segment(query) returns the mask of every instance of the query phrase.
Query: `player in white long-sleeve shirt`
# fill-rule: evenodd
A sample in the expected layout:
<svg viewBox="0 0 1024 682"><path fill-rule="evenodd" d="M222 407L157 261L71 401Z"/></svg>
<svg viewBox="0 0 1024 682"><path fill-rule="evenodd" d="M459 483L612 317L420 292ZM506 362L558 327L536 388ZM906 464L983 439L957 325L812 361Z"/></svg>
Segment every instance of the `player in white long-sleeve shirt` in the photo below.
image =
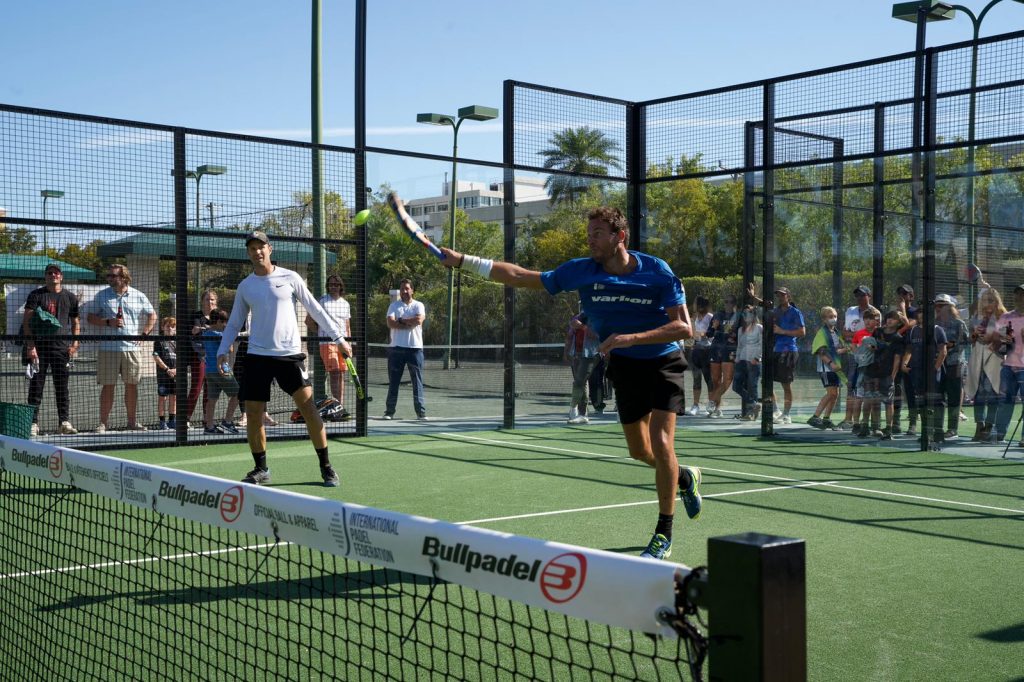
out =
<svg viewBox="0 0 1024 682"><path fill-rule="evenodd" d="M266 463L266 436L262 416L270 397L271 384L276 380L279 386L292 397L305 422L320 463L321 473L325 486L336 486L340 480L329 462L326 431L315 404L302 352L302 342L296 316L295 301L300 302L319 326L322 334L330 336L344 356L351 356L351 348L338 324L325 312L297 273L271 263L272 248L266 233L255 231L246 236L246 249L254 270L238 287L232 311L218 351L218 367L226 367L230 348L251 311L248 351L245 360L245 381L239 398L245 401L247 435L255 466L242 481L261 485L270 482L270 473Z"/></svg>

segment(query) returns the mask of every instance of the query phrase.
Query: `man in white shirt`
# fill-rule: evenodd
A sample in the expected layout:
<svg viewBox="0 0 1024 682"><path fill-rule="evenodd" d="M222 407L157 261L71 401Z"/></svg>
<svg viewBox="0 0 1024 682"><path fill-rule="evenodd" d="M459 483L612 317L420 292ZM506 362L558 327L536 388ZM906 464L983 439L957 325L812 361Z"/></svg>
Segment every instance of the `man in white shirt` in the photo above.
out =
<svg viewBox="0 0 1024 682"><path fill-rule="evenodd" d="M238 287L232 311L217 352L218 369L223 374L230 372L229 350L251 311L251 321L244 367L245 380L239 398L245 401L247 435L255 466L242 481L262 485L270 482L270 473L266 463L266 435L262 417L270 397L270 388L273 380L292 397L303 418L320 463L324 486L337 486L340 480L329 462L326 431L313 398L309 379L304 364L305 356L301 351L301 336L296 317L295 301L302 303L324 334L337 344L343 355L351 356L351 350L340 327L320 305L297 273L271 263L272 247L265 232L255 231L246 236L247 254L253 266L253 273L244 279Z"/></svg>
<svg viewBox="0 0 1024 682"><path fill-rule="evenodd" d="M422 371L424 362L422 328L425 317L425 306L413 298L414 290L411 280L403 279L400 283L399 291L400 299L391 303L387 311L387 325L390 331L390 345L388 359L389 387L386 402L384 419L388 420L393 419L397 403L399 386L404 371L407 366L412 384L414 408L418 419L427 420L423 391Z"/></svg>
<svg viewBox="0 0 1024 682"><path fill-rule="evenodd" d="M340 275L334 274L327 278L326 286L328 293L318 300L326 312L338 323L346 337L351 337L351 315L349 302L344 298L345 290L344 283ZM341 355L337 344L330 341L321 341L319 345L319 354L329 378L331 394L340 404L344 405L345 384L344 380L345 360ZM312 316L307 314L305 324L310 336L319 336L319 328ZM351 416L343 406L338 416L343 420Z"/></svg>

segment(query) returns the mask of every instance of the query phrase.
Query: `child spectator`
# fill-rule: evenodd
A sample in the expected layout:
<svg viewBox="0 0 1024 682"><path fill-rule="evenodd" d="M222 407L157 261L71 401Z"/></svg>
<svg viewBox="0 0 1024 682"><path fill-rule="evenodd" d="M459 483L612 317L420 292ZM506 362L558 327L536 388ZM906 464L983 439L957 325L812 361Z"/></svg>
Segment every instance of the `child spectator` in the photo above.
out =
<svg viewBox="0 0 1024 682"><path fill-rule="evenodd" d="M853 335L853 354L856 370L855 389L852 393L857 399L853 407L852 418L853 425L851 431L852 435L863 438L870 434L870 419L879 399L877 382L868 381L867 369L874 363L876 350L878 343L873 333L879 327L880 317L878 309L870 308L862 314L864 327Z"/></svg>
<svg viewBox="0 0 1024 682"><path fill-rule="evenodd" d="M152 353L156 367L158 402L159 430L176 429L176 398L175 394L176 380L176 342L171 338L154 341ZM163 337L174 337L176 330L176 317L165 317L161 322L160 329Z"/></svg>
<svg viewBox="0 0 1024 682"><path fill-rule="evenodd" d="M747 421L755 421L759 418L761 406L758 397L758 386L761 369L763 326L759 323L753 306L745 305L740 314L740 325L737 331L737 346L735 360L735 371L732 388L741 398L741 412L738 418Z"/></svg>
<svg viewBox="0 0 1024 682"><path fill-rule="evenodd" d="M883 440L892 440L894 417L894 398L895 380L898 373L904 350L904 340L899 330L906 326L906 321L900 310L891 310L884 316L884 324L874 332L873 336L876 341L873 363L867 368L865 380L867 387L877 393L877 400L871 403L872 434ZM885 428L879 431L878 426L880 422L880 404L885 406Z"/></svg>
<svg viewBox="0 0 1024 682"><path fill-rule="evenodd" d="M961 365L963 356L970 340L966 323L960 317L956 305L956 299L946 294L939 294L935 300L936 323L945 331L947 342L947 350L943 383L939 391L944 395L947 407L947 429L944 434L944 439L951 440L958 438L963 382Z"/></svg>
<svg viewBox="0 0 1024 682"><path fill-rule="evenodd" d="M834 308L827 306L820 309L820 315L823 325L815 335L812 345L812 352L816 357L816 368L825 391L816 408L813 416L806 422L812 427L822 429L835 429L836 425L831 420L831 415L838 403L841 382L847 380L841 369L841 356L848 352L849 347L837 328L838 322L838 314ZM848 387L848 397L850 392Z"/></svg>
<svg viewBox="0 0 1024 682"><path fill-rule="evenodd" d="M972 442L984 442L989 439L996 420L1001 382L1002 357L998 354L999 343L994 340L998 319L1007 312L998 291L993 288L986 288L979 299L976 312L971 321L971 339L973 344L969 359L965 388L966 394L973 404L976 429Z"/></svg>
<svg viewBox="0 0 1024 682"><path fill-rule="evenodd" d="M920 415L922 430L932 429L932 441L941 444L943 437L942 423L944 408L941 394L934 396L939 404L934 412L936 423L931 424L927 414L926 371L935 372L935 387L942 386L942 377L947 349L945 333L939 325L934 326L934 344L925 351L923 335L923 307L918 307L916 311L917 319L915 324L909 328L904 337L906 341L901 370L905 376L909 376L909 389L905 394L909 412L909 427L906 433L909 437L916 435L917 420ZM926 358L934 358L934 363L926 362Z"/></svg>
<svg viewBox="0 0 1024 682"><path fill-rule="evenodd" d="M233 416L238 404L238 385L230 371L230 367L219 367L217 361L217 353L229 315L225 310L213 309L209 314L209 327L201 334L205 351L205 380L208 399L205 405L204 416L204 433L211 434L240 433L233 423ZM229 398L221 424L215 424L214 416L216 404L222 392L227 394Z"/></svg>

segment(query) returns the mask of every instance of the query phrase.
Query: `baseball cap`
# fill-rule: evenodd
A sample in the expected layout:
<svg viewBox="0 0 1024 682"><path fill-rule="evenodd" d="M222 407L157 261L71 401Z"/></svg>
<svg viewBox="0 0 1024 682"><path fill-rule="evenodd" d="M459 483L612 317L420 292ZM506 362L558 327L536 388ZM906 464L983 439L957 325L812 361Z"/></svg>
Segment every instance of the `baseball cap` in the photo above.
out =
<svg viewBox="0 0 1024 682"><path fill-rule="evenodd" d="M915 292L912 286L908 284L903 284L896 288L897 293L913 296Z"/></svg>
<svg viewBox="0 0 1024 682"><path fill-rule="evenodd" d="M867 286L863 285L859 285L853 291L854 296L865 295L871 296L871 291Z"/></svg>
<svg viewBox="0 0 1024 682"><path fill-rule="evenodd" d="M1024 291L1024 284L1019 284L1021 285L1017 285L1014 289L1015 293L1017 291Z"/></svg>
<svg viewBox="0 0 1024 682"><path fill-rule="evenodd" d="M46 266L44 270L44 274L49 273L52 269L63 275L61 267L55 263L51 263Z"/></svg>
<svg viewBox="0 0 1024 682"><path fill-rule="evenodd" d="M271 240L267 239L266 232L261 232L259 229L255 229L246 235L246 246L249 246L249 243L256 240L265 244L269 244Z"/></svg>
<svg viewBox="0 0 1024 682"><path fill-rule="evenodd" d="M774 292L775 293L779 293L784 294L788 296L791 295L789 289L785 287L777 287Z"/></svg>
<svg viewBox="0 0 1024 682"><path fill-rule="evenodd" d="M946 294L938 294L933 301L934 304L944 304L953 306L957 306L957 300L950 295Z"/></svg>

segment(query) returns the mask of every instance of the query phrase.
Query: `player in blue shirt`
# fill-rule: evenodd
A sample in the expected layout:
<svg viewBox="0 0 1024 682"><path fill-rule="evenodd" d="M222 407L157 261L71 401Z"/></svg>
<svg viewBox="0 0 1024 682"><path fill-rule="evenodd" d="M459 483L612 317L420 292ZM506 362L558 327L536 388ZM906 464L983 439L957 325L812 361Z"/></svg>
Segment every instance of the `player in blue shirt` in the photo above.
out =
<svg viewBox="0 0 1024 682"><path fill-rule="evenodd" d="M617 208L603 207L592 210L588 216L587 237L590 257L571 260L548 272L531 271L511 263L488 260L442 248L445 267L462 268L511 287L545 289L552 294L573 290L579 293L582 311L601 340L599 351L606 355L617 398L618 412L631 457L655 468L660 513L654 534L642 556L663 559L671 554L675 494L678 489L689 518L698 518L702 503L698 490L701 478L699 468L679 466L674 448L676 416L684 407L683 373L687 366L678 342L692 335L683 287L665 261L640 252L628 250L629 226L625 216Z"/></svg>

